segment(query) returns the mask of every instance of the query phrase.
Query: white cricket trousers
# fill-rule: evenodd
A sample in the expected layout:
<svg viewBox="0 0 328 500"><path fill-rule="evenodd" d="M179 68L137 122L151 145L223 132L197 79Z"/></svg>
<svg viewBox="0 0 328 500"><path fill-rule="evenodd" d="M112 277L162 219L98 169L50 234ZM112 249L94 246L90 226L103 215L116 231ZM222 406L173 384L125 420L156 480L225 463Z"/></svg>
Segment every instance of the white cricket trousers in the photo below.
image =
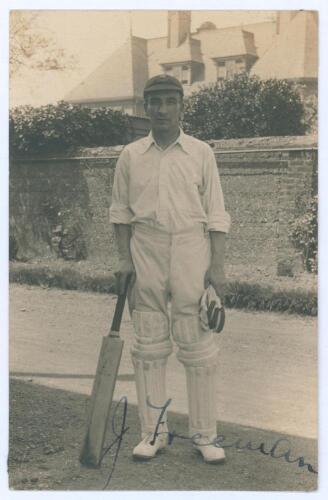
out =
<svg viewBox="0 0 328 500"><path fill-rule="evenodd" d="M165 375L167 360L172 351L172 336L178 347L177 357L184 365L186 373L189 415L189 436L199 435L211 440L216 436L216 372L218 351L213 332L201 329L199 314L199 302L204 290L204 277L210 263L210 239L202 224L178 234L170 234L145 224L134 224L131 242L131 252L136 272L136 281L132 295L133 310L132 317L136 334L134 345L131 352L135 373L141 430L143 436L155 430L160 411L151 406L162 407L171 395L166 390ZM171 315L168 311L169 301L171 305ZM164 421L166 427L166 415Z"/></svg>

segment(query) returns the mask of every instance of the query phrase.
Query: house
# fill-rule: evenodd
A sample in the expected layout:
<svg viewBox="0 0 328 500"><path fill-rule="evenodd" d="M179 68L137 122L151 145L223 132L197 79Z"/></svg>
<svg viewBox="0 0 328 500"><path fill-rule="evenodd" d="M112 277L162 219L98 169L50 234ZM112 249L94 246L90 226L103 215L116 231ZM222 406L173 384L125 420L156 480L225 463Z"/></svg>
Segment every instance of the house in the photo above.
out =
<svg viewBox="0 0 328 500"><path fill-rule="evenodd" d="M313 11L282 11L278 17L277 31L277 35L268 49L258 60L251 69L250 73L258 76L263 79L275 78L291 80L299 84L303 87L303 96L313 95L317 95L318 73L318 26L317 13Z"/></svg>
<svg viewBox="0 0 328 500"><path fill-rule="evenodd" d="M203 23L195 32L191 32L191 11L168 11L168 33L166 37L146 39L130 35L124 44L63 98L68 101L90 107L109 106L135 116L144 116L143 101L143 87L148 78L160 73L169 73L180 80L187 96L198 89L200 85L207 84L230 77L237 73L246 72L264 78L285 78L303 84L304 96L317 93L317 27L318 23L315 11L277 11L276 19L272 21L219 29L210 21Z"/></svg>

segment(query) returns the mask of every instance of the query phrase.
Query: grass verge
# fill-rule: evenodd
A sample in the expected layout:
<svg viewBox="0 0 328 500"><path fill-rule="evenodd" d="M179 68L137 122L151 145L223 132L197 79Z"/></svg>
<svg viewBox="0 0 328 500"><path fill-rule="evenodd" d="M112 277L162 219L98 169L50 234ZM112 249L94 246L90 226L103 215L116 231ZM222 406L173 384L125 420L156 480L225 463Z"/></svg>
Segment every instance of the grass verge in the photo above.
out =
<svg viewBox="0 0 328 500"><path fill-rule="evenodd" d="M292 289L275 289L271 286L264 286L257 284L238 281L228 282L227 292L225 298L225 302L228 307L252 310L284 312L293 313L310 316L317 316L317 295L314 290Z"/></svg>
<svg viewBox="0 0 328 500"><path fill-rule="evenodd" d="M29 264L16 264L10 265L9 276L10 282L47 287L53 287L70 290L90 291L104 293L115 293L115 286L114 275L110 271L96 272L85 271L83 268L80 269L74 266L65 265L66 263L60 267L56 266L37 264L27 265Z"/></svg>
<svg viewBox="0 0 328 500"><path fill-rule="evenodd" d="M85 264L79 265L75 263L63 262L55 262L46 264L40 263L32 264L15 262L10 264L9 278L11 282L47 287L53 287L70 290L89 291L103 293L115 293L115 283L113 270L101 267L92 269ZM250 310L285 312L311 316L317 316L317 291L313 289L279 287L272 285L265 285L236 279L227 283L227 290L225 301L227 307Z"/></svg>

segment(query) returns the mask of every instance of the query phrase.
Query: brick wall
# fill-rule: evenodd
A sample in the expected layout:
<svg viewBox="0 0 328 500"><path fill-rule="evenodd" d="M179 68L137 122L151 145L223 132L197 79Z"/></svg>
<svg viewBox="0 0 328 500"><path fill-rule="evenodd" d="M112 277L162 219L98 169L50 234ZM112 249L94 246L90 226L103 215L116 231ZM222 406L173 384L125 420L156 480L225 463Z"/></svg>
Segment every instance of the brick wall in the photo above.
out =
<svg viewBox="0 0 328 500"><path fill-rule="evenodd" d="M106 148L79 149L70 157L17 159L10 164L10 221L11 233L17 240L20 258L49 257L56 255L90 259L104 262L115 259L115 249L112 230L108 221L108 211L111 201L111 192L116 162L121 146ZM317 150L315 136L302 137L245 139L214 141L210 143L217 158L227 208L232 218L232 226L227 245L227 259L233 264L259 265L274 269L280 259L290 258L299 266L299 258L288 240L288 226L290 221L303 210L316 186Z"/></svg>

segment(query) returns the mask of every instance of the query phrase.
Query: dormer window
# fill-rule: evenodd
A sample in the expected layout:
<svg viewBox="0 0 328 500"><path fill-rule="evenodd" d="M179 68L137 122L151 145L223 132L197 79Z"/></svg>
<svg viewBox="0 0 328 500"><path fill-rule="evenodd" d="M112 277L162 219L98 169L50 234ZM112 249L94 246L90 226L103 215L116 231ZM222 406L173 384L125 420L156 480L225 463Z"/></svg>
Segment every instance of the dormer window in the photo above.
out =
<svg viewBox="0 0 328 500"><path fill-rule="evenodd" d="M190 72L190 67L186 65L183 65L181 69L181 83L189 85L191 83Z"/></svg>
<svg viewBox="0 0 328 500"><path fill-rule="evenodd" d="M226 66L225 61L219 61L217 64L217 79L220 80L225 79L227 76L227 70Z"/></svg>
<svg viewBox="0 0 328 500"><path fill-rule="evenodd" d="M232 78L236 74L238 74L247 71L246 62L244 58L240 57L235 58L231 57L219 60L221 59L216 59L217 76L217 80L220 80Z"/></svg>
<svg viewBox="0 0 328 500"><path fill-rule="evenodd" d="M194 39L188 36L176 46L169 45L167 49L162 53L160 65L162 66L164 72L173 76L180 81L182 85L188 86L192 85L194 81L200 81L204 71L204 64L200 48L200 40Z"/></svg>
<svg viewBox="0 0 328 500"><path fill-rule="evenodd" d="M239 73L246 71L246 67L245 62L243 59L237 59L235 60L236 68L236 72Z"/></svg>
<svg viewBox="0 0 328 500"><path fill-rule="evenodd" d="M175 77L176 78L184 85L190 85L191 83L191 66L190 66L186 64L180 65L182 64L176 64L174 65L165 65L165 73Z"/></svg>

